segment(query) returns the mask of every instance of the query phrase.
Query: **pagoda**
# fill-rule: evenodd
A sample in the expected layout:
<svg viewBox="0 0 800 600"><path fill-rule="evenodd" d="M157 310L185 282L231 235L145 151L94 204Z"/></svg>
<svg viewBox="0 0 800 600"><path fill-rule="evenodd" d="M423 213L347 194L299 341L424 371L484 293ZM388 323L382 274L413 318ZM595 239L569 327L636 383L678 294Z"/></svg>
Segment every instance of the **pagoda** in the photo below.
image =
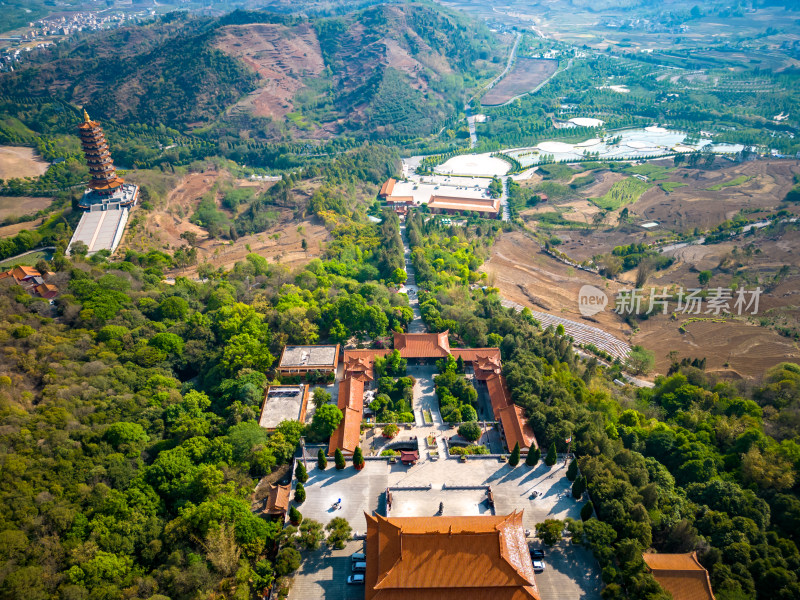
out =
<svg viewBox="0 0 800 600"><path fill-rule="evenodd" d="M110 195L122 187L125 181L117 176L103 131L98 122L90 119L88 113L84 109L84 120L79 126L79 133L84 153L92 178L89 184L89 188L102 195Z"/></svg>
<svg viewBox="0 0 800 600"><path fill-rule="evenodd" d="M126 184L122 178L117 175L102 128L98 122L91 119L85 109L83 113L84 120L78 127L83 150L91 176L88 188L78 205L82 208L91 211L95 207L103 210L132 206L136 201L138 186Z"/></svg>

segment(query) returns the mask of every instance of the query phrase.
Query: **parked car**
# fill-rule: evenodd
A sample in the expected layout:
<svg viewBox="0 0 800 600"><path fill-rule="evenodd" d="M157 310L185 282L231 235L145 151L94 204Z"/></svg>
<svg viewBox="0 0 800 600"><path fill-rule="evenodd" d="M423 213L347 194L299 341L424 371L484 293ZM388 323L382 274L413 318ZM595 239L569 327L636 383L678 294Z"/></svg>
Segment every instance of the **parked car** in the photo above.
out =
<svg viewBox="0 0 800 600"><path fill-rule="evenodd" d="M365 553L361 552L357 552L351 555L351 559L353 563L364 562L365 562L366 558L366 557Z"/></svg>
<svg viewBox="0 0 800 600"><path fill-rule="evenodd" d="M533 563L534 572L539 573L544 571L545 569L545 565L543 561L541 560L534 560Z"/></svg>
<svg viewBox="0 0 800 600"><path fill-rule="evenodd" d="M366 562L354 562L352 566L352 569L353 573L364 573L366 570Z"/></svg>
<svg viewBox="0 0 800 600"><path fill-rule="evenodd" d="M347 577L347 584L360 585L364 585L365 581L365 577L364 574L354 574Z"/></svg>
<svg viewBox="0 0 800 600"><path fill-rule="evenodd" d="M543 559L545 555L544 551L541 549L531 549L530 552L531 558L535 560L538 559Z"/></svg>

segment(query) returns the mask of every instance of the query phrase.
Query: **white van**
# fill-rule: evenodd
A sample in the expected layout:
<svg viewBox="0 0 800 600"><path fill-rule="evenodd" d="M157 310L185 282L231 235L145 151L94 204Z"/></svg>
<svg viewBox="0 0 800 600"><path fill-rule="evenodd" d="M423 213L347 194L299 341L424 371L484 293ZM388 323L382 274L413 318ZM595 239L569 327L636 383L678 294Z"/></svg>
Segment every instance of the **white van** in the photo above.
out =
<svg viewBox="0 0 800 600"><path fill-rule="evenodd" d="M366 557L365 553L361 552L357 552L351 555L351 559L352 563L365 562L366 558Z"/></svg>

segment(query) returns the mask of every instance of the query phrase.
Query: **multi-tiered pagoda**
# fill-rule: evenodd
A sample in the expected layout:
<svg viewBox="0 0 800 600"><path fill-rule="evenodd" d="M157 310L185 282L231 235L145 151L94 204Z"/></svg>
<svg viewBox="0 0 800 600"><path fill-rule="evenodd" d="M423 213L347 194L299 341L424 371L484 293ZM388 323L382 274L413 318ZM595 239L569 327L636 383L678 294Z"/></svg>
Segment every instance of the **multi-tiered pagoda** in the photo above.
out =
<svg viewBox="0 0 800 600"><path fill-rule="evenodd" d="M89 169L91 177L87 190L79 204L81 208L90 210L95 207L105 210L130 206L135 204L138 189L136 185L125 184L124 180L117 175L102 128L98 122L90 119L88 113L84 110L84 120L79 126L79 133L84 153Z"/></svg>
<svg viewBox="0 0 800 600"><path fill-rule="evenodd" d="M90 119L88 114L84 109L84 120L79 126L79 134L92 179L88 187L100 195L111 195L124 184L124 180L117 176L103 131L98 122Z"/></svg>

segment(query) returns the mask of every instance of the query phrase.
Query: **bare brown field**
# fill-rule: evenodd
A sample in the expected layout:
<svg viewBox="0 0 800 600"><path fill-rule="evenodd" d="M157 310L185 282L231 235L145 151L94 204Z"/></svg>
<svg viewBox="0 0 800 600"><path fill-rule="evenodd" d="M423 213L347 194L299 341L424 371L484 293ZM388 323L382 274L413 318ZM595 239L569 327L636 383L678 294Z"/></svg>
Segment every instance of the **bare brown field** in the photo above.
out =
<svg viewBox="0 0 800 600"><path fill-rule="evenodd" d="M655 373L666 373L669 367L669 351L676 350L680 358L707 358L707 371L726 377L747 379L760 377L766 369L782 361L800 359L800 349L794 341L781 335L771 327L758 326L759 316L730 320L722 324L706 320L687 322L691 316L681 316L676 320L660 315L641 322L637 334L610 308L590 318L582 317L577 309L578 291L583 284L593 285L605 291L613 303L616 292L628 283L606 280L596 275L570 267L542 252L535 241L520 232L504 233L493 246L491 256L481 269L489 274L489 283L499 289L502 297L533 309L596 326L619 338L652 351L656 357ZM679 261L678 266L650 278L647 285L698 287L696 267L717 263L730 252L734 244L725 244L717 246L696 246L700 251L687 257L692 263ZM797 318L800 312L794 303L800 304L800 288L797 275L763 295L759 315L770 315L770 319ZM779 264L786 256L765 251L757 254L760 269ZM786 253L800 249L800 231L783 245ZM730 276L715 275L711 287L730 285ZM686 322L686 333L681 333L678 328ZM704 318L709 315L695 315Z"/></svg>
<svg viewBox="0 0 800 600"><path fill-rule="evenodd" d="M672 321L669 316L660 315L643 322L638 333L633 336L632 342L643 346L656 353L656 372L665 373L669 367L668 353L673 350L678 352L679 358L707 358L706 369L710 372L718 371L727 377L756 378L761 376L767 369L781 362L800 360L800 350L794 342L769 329L739 321L720 323L705 321L692 322L685 325L686 333L680 333L679 328L685 319Z"/></svg>
<svg viewBox="0 0 800 600"><path fill-rule="evenodd" d="M44 174L50 164L38 157L33 148L20 146L0 146L0 179L5 179L31 177L36 177Z"/></svg>
<svg viewBox="0 0 800 600"><path fill-rule="evenodd" d="M307 23L293 27L276 24L251 24L247 25L232 25L222 28L222 33L217 42L217 47L223 51L242 60L262 76L263 85L243 99L234 107L249 111L255 115L280 119L293 110L292 100L297 92L304 87L303 78L319 75L325 67L315 32Z"/></svg>
<svg viewBox="0 0 800 600"><path fill-rule="evenodd" d="M780 205L793 184L793 175L800 172L800 161L788 160L766 160L736 164L713 170L679 169L672 173L669 181L688 184L667 194L657 185L646 191L630 210L644 219L658 221L663 227L676 231L690 231L695 228L706 229L715 227L724 220L733 218L742 209L773 211ZM735 180L740 175L752 178L741 184L712 191L707 188Z"/></svg>
<svg viewBox="0 0 800 600"><path fill-rule="evenodd" d="M558 67L558 60L539 59L519 57L509 73L481 98L481 104L487 106L501 105L519 95L531 91L545 81L555 73Z"/></svg>
<svg viewBox="0 0 800 600"><path fill-rule="evenodd" d="M535 310L541 311L598 327L623 340L627 340L631 333L631 328L616 314L608 310L589 318L583 317L578 310L578 294L581 287L586 284L595 286L612 296L620 286L597 275L571 267L542 252L537 242L520 232L509 232L501 235L492 248L490 259L481 268L488 274L490 284L499 289L502 297Z"/></svg>
<svg viewBox="0 0 800 600"><path fill-rule="evenodd" d="M18 217L33 214L48 207L52 203L52 198L46 197L7 196L0 196L0 219L4 219L8 217L14 216Z"/></svg>
<svg viewBox="0 0 800 600"><path fill-rule="evenodd" d="M45 220L42 218L27 222L22 222L6 226L0 227L0 239L3 238L12 237L24 230L34 230Z"/></svg>

